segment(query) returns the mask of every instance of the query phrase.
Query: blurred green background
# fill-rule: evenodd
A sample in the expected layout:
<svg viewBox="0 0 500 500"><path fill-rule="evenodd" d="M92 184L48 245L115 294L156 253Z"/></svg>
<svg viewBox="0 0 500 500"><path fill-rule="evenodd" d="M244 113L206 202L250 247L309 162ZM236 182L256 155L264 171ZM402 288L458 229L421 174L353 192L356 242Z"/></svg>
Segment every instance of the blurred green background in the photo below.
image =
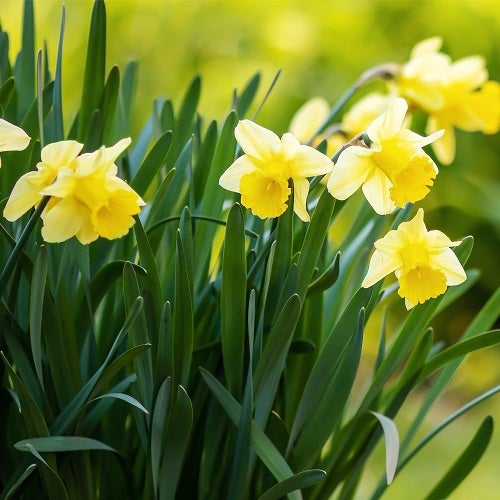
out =
<svg viewBox="0 0 500 500"><path fill-rule="evenodd" d="M319 95L333 103L364 70L382 62L405 62L413 45L426 37L440 35L444 41L444 51L455 59L474 54L484 55L492 80L500 79L500 11L496 0L394 0L292 1L278 0L256 1L186 0L107 0L108 28L108 67L117 63L122 70L131 59L139 61L139 75L132 133L137 135L151 109L153 99L162 95L178 103L193 74L201 73L203 83L201 110L206 119L221 119L230 108L233 89L240 88L257 71L262 73L261 99L279 69L282 75L257 120L280 134L286 131L294 112L308 98ZM449 314L445 314L436 325L436 335L447 343L453 341L500 282L500 137L457 132L457 160L450 166L441 168L433 190L424 202L428 227L441 229L455 240L472 233L476 244L468 266L481 268L482 278ZM384 498L420 498L428 489L427 482L433 483L435 470L448 467L465 446L488 409L500 421L500 403L496 400L480 407L452 426L449 432L432 444L427 455L397 479ZM66 121L70 123L80 97L85 50L93 0L66 0L66 30L63 65L63 87ZM467 359L447 396L429 419L429 428L474 396L500 382L499 351L491 349ZM456 499L500 499L500 478L497 458L500 448L500 436L497 430L495 439L478 467L452 497ZM47 42L53 70L63 1L58 0L34 0L38 47ZM19 0L0 0L0 23L11 37L11 61L19 49L23 2ZM366 483L377 480L383 469L375 460L373 474L367 474ZM402 300L393 305L395 317L403 312Z"/></svg>

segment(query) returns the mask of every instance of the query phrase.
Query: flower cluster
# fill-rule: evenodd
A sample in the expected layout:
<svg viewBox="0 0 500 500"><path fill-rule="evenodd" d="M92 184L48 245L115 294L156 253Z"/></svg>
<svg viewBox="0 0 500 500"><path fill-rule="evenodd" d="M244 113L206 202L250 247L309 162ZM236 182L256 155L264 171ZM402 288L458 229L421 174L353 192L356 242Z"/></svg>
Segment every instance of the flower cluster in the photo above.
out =
<svg viewBox="0 0 500 500"><path fill-rule="evenodd" d="M44 147L41 152L41 160L37 165L37 170L24 174L15 185L4 209L4 217L10 221L14 221L41 202L44 197L50 197L41 215L43 221L42 236L46 242L62 242L74 236L85 245L95 240L100 236L109 239L118 238L126 234L134 222L133 215L138 214L145 203L129 185L117 176L117 167L114 162L132 141L128 137L108 148L102 147L95 152L80 154L84 144L71 140L56 142Z"/></svg>
<svg viewBox="0 0 500 500"><path fill-rule="evenodd" d="M483 58L474 56L452 62L448 56L440 52L441 38L432 38L417 45L412 52L410 61L403 65L383 65L393 71L389 94L372 92L361 99L346 113L340 123L317 135L331 114L327 101L317 96L303 105L292 119L290 130L281 140L272 132L248 120L239 123L234 133L245 154L236 160L221 177L220 185L229 190L240 193L242 204L261 218L276 217L284 213L291 191L288 181L293 180L295 213L304 221L309 220L306 203L309 187L307 177L324 175L328 191L337 199L345 200L361 187L366 198L377 214L391 214L396 208L420 201L427 195L438 173L438 166L422 148L431 144L439 161L444 164L450 164L456 154L453 127L492 134L500 129L500 84L489 80ZM467 276L451 248L461 242L453 242L439 231L426 231L423 209L419 209L415 217L377 241L363 286L368 287L394 272L399 283L399 295L404 297L407 309L444 293L448 286L461 284ZM421 109L428 114L427 137L410 130L409 107ZM299 141L315 145L324 140L328 141L327 152L336 162L309 146L301 145Z"/></svg>
<svg viewBox="0 0 500 500"><path fill-rule="evenodd" d="M454 127L467 131L480 131L487 134L494 134L500 130L500 83L493 81L489 81L484 59L479 56L471 56L452 62L449 56L439 51L443 42L438 36L423 41L416 45L411 53L410 60L402 66L395 79L396 91L414 106L423 110L428 114L427 133L432 133L441 129L445 131L444 136L434 143L433 148L440 162L444 164L452 163L455 155L455 142Z"/></svg>

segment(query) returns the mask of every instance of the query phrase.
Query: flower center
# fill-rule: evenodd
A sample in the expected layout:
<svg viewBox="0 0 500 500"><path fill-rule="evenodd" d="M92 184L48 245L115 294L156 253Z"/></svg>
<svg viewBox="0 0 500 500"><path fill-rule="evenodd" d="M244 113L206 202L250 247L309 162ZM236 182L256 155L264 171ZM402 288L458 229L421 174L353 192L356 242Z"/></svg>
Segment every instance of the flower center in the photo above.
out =
<svg viewBox="0 0 500 500"><path fill-rule="evenodd" d="M262 218L273 217L277 217L286 211L287 206L286 203L291 193L287 179L264 176L260 171L255 171L241 176L240 185L241 201L244 206L251 209L254 214Z"/></svg>
<svg viewBox="0 0 500 500"><path fill-rule="evenodd" d="M447 287L446 282L446 277L442 271L426 266L418 266L404 273L400 276L398 281L400 286L398 294L413 304L422 303L431 298L434 298L444 293Z"/></svg>

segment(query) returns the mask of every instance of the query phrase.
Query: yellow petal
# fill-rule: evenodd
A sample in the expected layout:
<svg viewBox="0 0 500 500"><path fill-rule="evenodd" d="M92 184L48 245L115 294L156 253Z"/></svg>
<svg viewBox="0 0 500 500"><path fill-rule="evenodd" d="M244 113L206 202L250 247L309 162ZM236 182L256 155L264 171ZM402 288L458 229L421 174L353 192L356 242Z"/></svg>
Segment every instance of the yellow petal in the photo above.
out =
<svg viewBox="0 0 500 500"><path fill-rule="evenodd" d="M301 178L293 178L294 185L294 211L297 215L302 221L307 222L311 219L307 211L307 197L309 190L309 183L307 179Z"/></svg>
<svg viewBox="0 0 500 500"><path fill-rule="evenodd" d="M396 254L388 254L375 250L370 260L368 272L362 283L362 287L367 288L384 278L401 267L401 263Z"/></svg>
<svg viewBox="0 0 500 500"><path fill-rule="evenodd" d="M39 172L29 172L18 179L11 193L3 212L4 217L11 222L18 219L33 207L39 203L42 198L40 191L45 185L45 177L39 175Z"/></svg>
<svg viewBox="0 0 500 500"><path fill-rule="evenodd" d="M74 191L77 184L77 179L75 175L75 171L73 169L66 167L61 167L58 172L56 180L50 185L41 190L40 194L46 196L53 196L61 198L67 197L69 195Z"/></svg>
<svg viewBox="0 0 500 500"><path fill-rule="evenodd" d="M488 73L485 67L485 61L483 57L479 56L469 56L456 61L450 66L450 78L453 82L457 82L470 91L473 91L485 83L488 78Z"/></svg>
<svg viewBox="0 0 500 500"><path fill-rule="evenodd" d="M432 267L440 269L446 277L446 284L449 286L458 285L466 280L466 274L460 262L454 252L449 247L440 252L431 256L431 263Z"/></svg>
<svg viewBox="0 0 500 500"><path fill-rule="evenodd" d="M0 151L20 151L25 149L28 145L30 141L30 137L19 127L5 120L0 118Z"/></svg>
<svg viewBox="0 0 500 500"><path fill-rule="evenodd" d="M219 185L225 189L235 192L240 192L240 184L242 176L254 171L258 168L254 161L247 155L243 155L234 161L232 165L223 173L219 180Z"/></svg>
<svg viewBox="0 0 500 500"><path fill-rule="evenodd" d="M413 59L417 57L421 57L438 52L442 45L442 38L437 36L425 39L421 41L415 45L411 52L411 58Z"/></svg>
<svg viewBox="0 0 500 500"><path fill-rule="evenodd" d="M140 210L138 202L138 197L134 191L116 190L111 195L106 205L93 212L91 218L93 227L99 235L108 239L114 239L125 235L134 223L133 215L137 214Z"/></svg>
<svg viewBox="0 0 500 500"><path fill-rule="evenodd" d="M328 103L324 98L318 97L314 97L306 102L295 114L291 122L289 130L300 142L308 142L316 131L327 117L331 108Z"/></svg>
<svg viewBox="0 0 500 500"><path fill-rule="evenodd" d="M239 145L240 145L244 152L256 158L264 161L270 157L273 151L279 150L281 142L278 136L273 132L249 120L241 120L235 128L235 136Z"/></svg>
<svg viewBox="0 0 500 500"><path fill-rule="evenodd" d="M42 162L54 168L69 166L78 155L83 148L83 144L73 140L69 140L65 141L61 141L49 144L41 150L41 158Z"/></svg>
<svg viewBox="0 0 500 500"><path fill-rule="evenodd" d="M313 148L305 145L299 145L294 154L293 158L289 160L289 173L292 178L301 177L310 177L325 174L332 171L335 166L329 157Z"/></svg>
<svg viewBox="0 0 500 500"><path fill-rule="evenodd" d="M386 112L391 99L388 95L377 92L371 92L355 103L352 107L343 117L341 127L349 136L353 137L358 134L364 132L374 120L385 112Z"/></svg>
<svg viewBox="0 0 500 500"><path fill-rule="evenodd" d="M384 215L392 213L395 208L395 204L390 195L393 184L384 172L378 168L374 168L366 179L362 187L362 190L367 200L375 211L377 214Z"/></svg>
<svg viewBox="0 0 500 500"><path fill-rule="evenodd" d="M455 156L455 151L456 147L455 140L455 134L452 126L439 120L436 116L430 115L427 126L427 133L432 133L437 130L441 129L445 130L443 136L432 143L432 148L439 162L444 165L448 165L452 163Z"/></svg>
<svg viewBox="0 0 500 500"><path fill-rule="evenodd" d="M42 230L42 236L46 242L62 242L76 235L85 224L88 224L87 220L90 218L90 213L87 208L73 197L67 197L57 202L47 211L42 214L43 225Z"/></svg>
<svg viewBox="0 0 500 500"><path fill-rule="evenodd" d="M402 234L406 237L406 241L410 243L419 243L423 241L426 237L428 233L424 221L424 212L422 208L419 208L415 216L410 221L404 222L398 225L397 231Z"/></svg>
<svg viewBox="0 0 500 500"><path fill-rule="evenodd" d="M342 152L337 161L327 183L327 189L334 197L340 200L346 199L354 193L365 181L375 167L370 157L371 151L365 148L355 146L351 146Z"/></svg>
<svg viewBox="0 0 500 500"><path fill-rule="evenodd" d="M367 134L373 142L378 143L383 139L388 139L396 135L401 130L408 107L406 100L402 98L394 98L389 104L386 112L374 120L367 129Z"/></svg>

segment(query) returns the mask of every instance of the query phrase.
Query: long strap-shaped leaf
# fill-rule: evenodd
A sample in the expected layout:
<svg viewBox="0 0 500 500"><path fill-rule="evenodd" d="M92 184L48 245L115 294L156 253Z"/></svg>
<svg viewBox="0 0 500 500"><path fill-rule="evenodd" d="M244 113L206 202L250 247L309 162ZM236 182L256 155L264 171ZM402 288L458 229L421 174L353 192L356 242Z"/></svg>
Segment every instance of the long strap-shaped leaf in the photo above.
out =
<svg viewBox="0 0 500 500"><path fill-rule="evenodd" d="M251 431L251 441L258 456L264 464L279 482L293 476L293 472L286 461L262 430L255 422L252 422ZM227 390L211 373L200 367L201 374L204 380L218 401L234 424L238 426L241 415L241 406ZM288 495L291 500L299 500L302 498L300 494L296 493Z"/></svg>

